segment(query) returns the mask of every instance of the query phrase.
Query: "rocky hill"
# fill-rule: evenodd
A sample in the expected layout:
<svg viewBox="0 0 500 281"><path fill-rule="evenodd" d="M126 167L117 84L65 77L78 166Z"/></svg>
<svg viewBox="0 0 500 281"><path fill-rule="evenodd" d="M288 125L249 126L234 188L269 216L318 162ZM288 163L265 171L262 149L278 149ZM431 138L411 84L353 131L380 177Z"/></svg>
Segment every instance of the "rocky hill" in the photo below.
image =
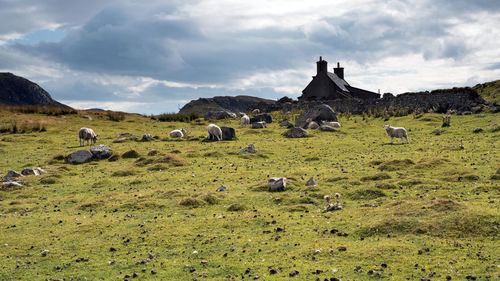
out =
<svg viewBox="0 0 500 281"><path fill-rule="evenodd" d="M490 103L494 103L498 105L500 105L500 80L495 80L497 81L485 82L487 83L478 84L472 88L475 90L488 102Z"/></svg>
<svg viewBox="0 0 500 281"><path fill-rule="evenodd" d="M179 113L193 113L204 114L210 111L215 110L220 110L225 109L234 112L244 112L250 107L255 105L259 103L267 103L271 104L276 102L274 100L264 99L255 97L247 96L217 96L212 98L202 98L195 100L190 101L190 102L180 109Z"/></svg>
<svg viewBox="0 0 500 281"><path fill-rule="evenodd" d="M54 100L45 90L35 83L28 80L22 77L17 76L11 73L0 73L0 104L13 105L29 105L52 106L69 107Z"/></svg>

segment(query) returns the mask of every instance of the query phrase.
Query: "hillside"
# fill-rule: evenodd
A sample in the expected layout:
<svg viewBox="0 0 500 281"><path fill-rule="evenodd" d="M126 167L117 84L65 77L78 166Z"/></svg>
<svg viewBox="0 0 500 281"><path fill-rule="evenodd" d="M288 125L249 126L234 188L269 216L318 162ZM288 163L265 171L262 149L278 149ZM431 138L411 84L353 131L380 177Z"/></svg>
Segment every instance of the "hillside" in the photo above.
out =
<svg viewBox="0 0 500 281"><path fill-rule="evenodd" d="M475 90L488 102L491 103L495 103L499 105L500 105L500 80L495 80L497 81L485 82L487 83L478 84L472 88Z"/></svg>
<svg viewBox="0 0 500 281"><path fill-rule="evenodd" d="M256 97L248 96L217 96L212 98L202 98L195 100L190 101L190 102L180 109L179 113L197 113L201 115L209 111L214 110L225 109L234 112L245 112L249 107L257 104L261 102L266 103L274 103L274 100L264 99Z"/></svg>
<svg viewBox="0 0 500 281"><path fill-rule="evenodd" d="M11 105L28 105L51 106L69 107L54 100L51 95L38 85L22 77L17 76L11 73L0 73L0 104Z"/></svg>
<svg viewBox="0 0 500 281"><path fill-rule="evenodd" d="M500 161L498 113L451 115L451 127L441 128L441 113L412 114L399 117L375 118L369 115L339 114L340 132L309 130L309 138L288 139L281 136L285 130L278 125L285 118L293 122L298 113L272 112L273 122L263 129L240 128L239 119L219 120L217 125L235 127L237 139L232 141L206 142L208 123L202 120L187 122L159 122L143 116L127 115L122 122L109 121L102 113L88 112L93 120L87 120L75 114L63 117L5 112L0 109L0 124L41 122L47 130L24 133L0 132L0 155L0 171L2 178L10 169L19 172L25 167L42 167L47 173L19 178L23 185L0 188L0 280L243 280L325 280L497 280L500 273L498 266L500 214ZM75 165L64 163L65 156L83 148L78 146L77 132L80 127L90 127L100 136L97 143L109 146L114 153L110 159ZM401 145L398 138L393 146L383 127L384 123L407 128L411 144ZM343 210L324 213L325 195L340 193ZM267 181L272 177L287 177L287 186L284 192L269 192ZM169 132L176 128L184 128L189 132L186 139L170 139ZM134 141L131 135L153 134L153 141ZM256 154L237 154L250 143L258 150ZM306 182L312 176L319 182L317 186L307 186ZM222 185L227 186L227 191L215 192Z"/></svg>

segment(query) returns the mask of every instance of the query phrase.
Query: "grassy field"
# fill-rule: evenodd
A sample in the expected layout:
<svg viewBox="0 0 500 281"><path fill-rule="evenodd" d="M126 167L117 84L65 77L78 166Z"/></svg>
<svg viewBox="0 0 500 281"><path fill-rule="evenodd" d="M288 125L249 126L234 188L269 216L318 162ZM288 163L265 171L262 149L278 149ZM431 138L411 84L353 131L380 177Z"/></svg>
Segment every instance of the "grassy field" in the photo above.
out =
<svg viewBox="0 0 500 281"><path fill-rule="evenodd" d="M90 121L73 114L62 118L43 115L0 112L1 124L36 124L36 130L15 134L6 130L0 136L0 170L2 177L9 170L21 171L23 167L41 166L48 170L47 175L22 177L25 186L0 190L0 280L36 280L55 279L76 280L254 280L278 280L288 278L300 280L323 280L335 277L341 280L445 280L448 275L454 280L498 280L500 273L500 203L499 114L452 116L451 127L441 128L441 115L429 114L383 119L341 116L342 130L336 133L310 130L310 138L286 139L281 135L285 130L276 122L263 129L239 128L237 120L220 121L216 124L236 127L237 141L201 142L206 135L206 121L195 121L188 123L162 122L139 116L127 116L120 122L108 121L104 115L90 115L95 119ZM79 165L66 164L61 158L78 149L78 128L92 127L99 136L98 144L105 144L113 149L115 161L102 160ZM393 146L383 128L384 124L407 127L411 144L402 146L398 139ZM325 203L323 195L341 193L342 211L322 213ZM288 177L287 191L276 193L268 192L266 182L269 177ZM139 137L148 132L160 138L150 142L118 140L120 133L131 133ZM167 137L170 130L182 127L189 131L189 139L172 140ZM238 155L239 150L252 143L259 152L252 155ZM138 158L122 158L122 154L132 149L138 153ZM304 182L312 176L319 181L317 186L306 186ZM275 121L297 116L274 113ZM222 183L229 189L224 192L214 192Z"/></svg>

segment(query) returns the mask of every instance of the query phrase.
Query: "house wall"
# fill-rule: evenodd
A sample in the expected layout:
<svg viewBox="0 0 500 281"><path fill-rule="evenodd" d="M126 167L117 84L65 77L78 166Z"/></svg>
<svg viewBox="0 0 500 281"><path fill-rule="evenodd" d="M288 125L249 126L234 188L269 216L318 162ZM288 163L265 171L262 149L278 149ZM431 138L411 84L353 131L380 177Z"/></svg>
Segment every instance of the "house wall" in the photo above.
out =
<svg viewBox="0 0 500 281"><path fill-rule="evenodd" d="M320 100L339 99L346 98L346 96L340 94L341 90L335 85L327 75L323 73L318 73L302 92L304 94L298 100Z"/></svg>

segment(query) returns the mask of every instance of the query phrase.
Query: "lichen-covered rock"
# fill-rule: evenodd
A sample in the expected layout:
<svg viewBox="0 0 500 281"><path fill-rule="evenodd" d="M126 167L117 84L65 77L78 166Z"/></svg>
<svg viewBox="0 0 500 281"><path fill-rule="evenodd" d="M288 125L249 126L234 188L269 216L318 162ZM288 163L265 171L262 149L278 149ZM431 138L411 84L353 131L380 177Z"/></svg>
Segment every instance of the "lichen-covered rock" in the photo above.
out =
<svg viewBox="0 0 500 281"><path fill-rule="evenodd" d="M317 180L312 177L306 182L306 186L316 186L317 184Z"/></svg>
<svg viewBox="0 0 500 281"><path fill-rule="evenodd" d="M310 109L305 113L298 117L295 123L295 127L305 128L311 121L315 121L317 123L321 123L321 121L333 121L337 122L338 120L335 112L329 105L325 104L320 104Z"/></svg>
<svg viewBox="0 0 500 281"><path fill-rule="evenodd" d="M23 175L13 170L9 170L11 171L8 171L6 175L2 178L4 179L2 180L9 181L14 178L22 177Z"/></svg>
<svg viewBox="0 0 500 281"><path fill-rule="evenodd" d="M288 130L288 131L284 133L284 136L290 138L299 138L306 137L309 133L305 130L301 128L297 127L295 127Z"/></svg>
<svg viewBox="0 0 500 281"><path fill-rule="evenodd" d="M250 144L250 145L246 147L242 150L238 153L240 154L255 153L258 151L254 148L256 147L252 144Z"/></svg>
<svg viewBox="0 0 500 281"><path fill-rule="evenodd" d="M224 185L222 185L218 188L217 188L216 192L220 192L228 190L226 189L228 188Z"/></svg>
<svg viewBox="0 0 500 281"><path fill-rule="evenodd" d="M316 129L320 126L319 125L317 122L313 121L312 121L307 125L307 129Z"/></svg>
<svg viewBox="0 0 500 281"><path fill-rule="evenodd" d="M94 159L98 159L98 160L107 158L111 156L112 152L111 148L108 147L108 146L101 144L91 148L90 151L92 154Z"/></svg>
<svg viewBox="0 0 500 281"><path fill-rule="evenodd" d="M262 114L250 118L250 122L251 124L263 121L267 123L272 123L272 117L268 114Z"/></svg>
<svg viewBox="0 0 500 281"><path fill-rule="evenodd" d="M339 130L328 125L321 125L320 128L321 131L338 132Z"/></svg>
<svg viewBox="0 0 500 281"><path fill-rule="evenodd" d="M258 122L252 123L252 129L265 128L266 128L266 123L265 121L262 121Z"/></svg>
<svg viewBox="0 0 500 281"><path fill-rule="evenodd" d="M277 192L284 191L286 187L286 178L282 178L274 177L269 180L268 179L268 184L270 184L269 189L270 192Z"/></svg>
<svg viewBox="0 0 500 281"><path fill-rule="evenodd" d="M79 150L77 151L72 153L66 157L66 161L71 164L82 164L91 161L93 156L91 152L87 150Z"/></svg>
<svg viewBox="0 0 500 281"><path fill-rule="evenodd" d="M283 127L290 128L294 127L293 123L292 123L289 121L288 120L284 120L284 121L280 123L280 127Z"/></svg>
<svg viewBox="0 0 500 281"><path fill-rule="evenodd" d="M152 134L144 134L141 140L142 141L149 141L153 140L153 138Z"/></svg>
<svg viewBox="0 0 500 281"><path fill-rule="evenodd" d="M37 176L40 175L40 171L38 169L34 169L26 167L22 170L21 174L26 176L29 175L33 175Z"/></svg>

